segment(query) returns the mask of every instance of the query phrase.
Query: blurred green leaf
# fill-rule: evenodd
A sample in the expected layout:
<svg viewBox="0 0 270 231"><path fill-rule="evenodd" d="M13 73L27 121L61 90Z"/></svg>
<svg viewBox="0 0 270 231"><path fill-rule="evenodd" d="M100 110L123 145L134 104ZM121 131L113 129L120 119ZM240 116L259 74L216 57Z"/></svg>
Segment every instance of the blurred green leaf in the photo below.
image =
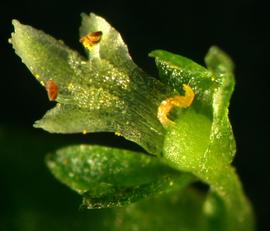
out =
<svg viewBox="0 0 270 231"><path fill-rule="evenodd" d="M63 230L67 231L84 230L108 230L104 228L104 221L107 217L111 217L112 210L95 210L79 211L78 206L81 200L80 196L67 188L54 179L44 164L44 158L47 153L62 146L76 142L76 137L52 135L41 131L14 126L0 125L0 187L1 191L0 204L0 231L48 231L46 230L55 231Z"/></svg>
<svg viewBox="0 0 270 231"><path fill-rule="evenodd" d="M179 231L198 231L196 230L205 231L214 231L219 230L219 226L213 227L211 230L209 223L207 223L206 214L202 213L203 206L203 202L206 196L198 194L195 190L185 189L186 190L177 191L148 199L132 204L126 207L114 209L112 215L105 220L108 224L107 229L112 231L117 230L129 231L130 230L136 230L140 231L151 230L164 231L162 230Z"/></svg>
<svg viewBox="0 0 270 231"><path fill-rule="evenodd" d="M163 192L172 190L180 187L184 187L196 179L188 174L182 174L161 163L156 157L150 156L141 153L112 148L99 146L81 145L67 147L56 151L56 154L51 154L47 160L48 165L53 174L61 181L82 195L84 199L83 206L89 208L102 208L120 206L131 203L143 198Z"/></svg>

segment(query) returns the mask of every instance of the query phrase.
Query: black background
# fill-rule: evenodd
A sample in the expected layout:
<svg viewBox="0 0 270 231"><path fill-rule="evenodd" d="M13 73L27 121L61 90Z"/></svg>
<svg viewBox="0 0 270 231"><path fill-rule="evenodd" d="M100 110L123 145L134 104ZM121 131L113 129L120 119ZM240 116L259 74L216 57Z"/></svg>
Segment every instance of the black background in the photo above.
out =
<svg viewBox="0 0 270 231"><path fill-rule="evenodd" d="M16 55L7 41L12 31L11 19L15 18L26 24L29 24L48 33L59 39L64 40L66 44L75 49L83 51L78 41L78 32L81 12L94 12L106 18L122 35L129 48L131 55L136 63L151 74L156 75L154 63L147 55L151 50L159 48L183 55L203 64L203 58L209 47L214 44L220 47L231 55L236 65L236 88L231 102L230 115L238 146L238 151L234 164L237 168L246 192L254 206L257 217L258 230L270 230L269 221L269 182L269 144L267 145L270 130L268 117L269 64L268 50L270 24L268 8L263 2L253 0L201 1L154 1L146 0L142 2L136 1L91 0L71 1L62 1L50 0L45 1L23 0L19 1L0 1L0 69L1 73L0 90L0 125L26 129L33 131L32 123L43 115L48 108L53 106L48 101L45 92ZM107 139L111 136L96 136L97 142L101 139Z"/></svg>

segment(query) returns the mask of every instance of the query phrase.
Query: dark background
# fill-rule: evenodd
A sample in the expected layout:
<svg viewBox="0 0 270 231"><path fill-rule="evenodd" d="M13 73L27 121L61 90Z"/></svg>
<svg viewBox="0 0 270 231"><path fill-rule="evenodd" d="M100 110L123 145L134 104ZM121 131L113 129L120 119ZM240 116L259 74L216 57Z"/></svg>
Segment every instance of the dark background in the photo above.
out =
<svg viewBox="0 0 270 231"><path fill-rule="evenodd" d="M11 19L15 18L26 24L29 24L48 33L59 39L64 40L66 44L75 49L83 51L78 41L78 29L80 25L80 12L94 12L104 17L119 31L128 45L131 55L136 63L151 74L156 75L154 62L147 55L151 50L159 48L183 55L203 64L203 58L210 46L216 44L231 55L236 65L236 88L231 102L230 115L238 146L238 151L234 164L237 168L247 194L254 206L257 218L258 230L270 230L269 219L270 210L269 205L269 152L266 143L269 139L269 122L268 118L269 62L268 52L270 24L268 8L263 2L253 0L201 1L154 1L146 0L142 2L136 1L83 0L79 1L62 1L50 0L44 1L23 0L19 1L0 1L0 61L1 81L0 129L7 131L11 134L27 134L32 137L40 136L47 140L52 140L61 144L67 142L80 142L107 143L114 145L124 145L128 148L131 144L120 139L104 134L87 137L77 136L51 136L32 128L33 122L41 117L52 104L48 102L45 92L16 55L7 41L12 31ZM12 180L16 181L16 173L10 175L10 171L15 168L16 154L13 160L2 157L2 174L0 179L5 189L0 187L4 204L0 204L1 214L14 213L17 207L9 204L15 199L9 195L14 190L20 191L22 187L10 186ZM43 156L35 159L34 165L43 166ZM61 186L54 186L68 195L69 190ZM13 141L9 140L10 144L18 144L19 135ZM50 176L45 167L41 172ZM34 203L40 203L37 198ZM52 180L52 184L58 184ZM55 147L51 145L48 149Z"/></svg>

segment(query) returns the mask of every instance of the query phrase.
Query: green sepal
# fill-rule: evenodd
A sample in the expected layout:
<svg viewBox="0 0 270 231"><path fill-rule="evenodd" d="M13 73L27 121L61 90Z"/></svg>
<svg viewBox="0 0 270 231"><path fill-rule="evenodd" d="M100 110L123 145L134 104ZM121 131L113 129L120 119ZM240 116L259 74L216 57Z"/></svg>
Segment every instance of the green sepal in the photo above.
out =
<svg viewBox="0 0 270 231"><path fill-rule="evenodd" d="M78 145L63 148L58 150L47 158L47 163L49 168L56 178L83 196L83 207L90 208L99 208L116 207L132 203L136 201L144 198L184 187L196 179L190 174L182 174L163 164L155 157L136 152L99 146L83 145Z"/></svg>
<svg viewBox="0 0 270 231"><path fill-rule="evenodd" d="M199 111L208 115L211 116L212 112L212 107L213 93L215 85L215 81L212 72L208 70L204 67L187 58L167 51L161 50L153 50L148 56L155 58L156 65L159 71L159 77L161 81L170 86L174 89L179 93L183 94L183 84L188 84L193 90L195 94L195 99L193 103L193 108L195 108Z"/></svg>
<svg viewBox="0 0 270 231"><path fill-rule="evenodd" d="M13 19L15 31L10 40L16 52L41 84L45 87L48 80L53 80L59 89L56 100L58 103L56 107L48 112L43 118L35 123L35 126L51 132L60 133L97 132L101 131L108 132L114 132L138 144L154 155L159 155L162 148L164 134L164 130L156 115L158 106L163 99L171 95L171 90L159 81L145 73L134 64L129 55L127 48L118 32L103 19L91 13L89 17L84 15L81 31L86 33L92 30L104 30L100 44L99 55L86 59L57 40L43 32L22 24Z"/></svg>

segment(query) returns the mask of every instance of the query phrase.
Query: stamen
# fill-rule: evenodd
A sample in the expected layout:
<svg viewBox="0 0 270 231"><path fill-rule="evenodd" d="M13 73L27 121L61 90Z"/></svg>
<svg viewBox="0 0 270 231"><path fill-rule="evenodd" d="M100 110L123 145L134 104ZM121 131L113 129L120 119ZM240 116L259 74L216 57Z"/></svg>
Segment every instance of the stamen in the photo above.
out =
<svg viewBox="0 0 270 231"><path fill-rule="evenodd" d="M169 113L172 109L174 107L186 108L190 106L192 103L194 99L195 95L193 91L189 85L185 84L183 84L183 88L185 92L185 95L183 96L175 96L167 99L161 102L160 107L159 105L157 116L159 120L164 127L166 127L170 126L174 124L174 122L169 119L167 117Z"/></svg>
<svg viewBox="0 0 270 231"><path fill-rule="evenodd" d="M58 87L54 81L52 80L48 80L46 84L46 88L48 95L49 100L51 101L55 101L58 95Z"/></svg>
<svg viewBox="0 0 270 231"><path fill-rule="evenodd" d="M101 31L96 31L98 32L91 32L81 38L80 41L83 45L83 46L89 50L90 50L94 47L93 46L97 44L101 41L102 33Z"/></svg>

